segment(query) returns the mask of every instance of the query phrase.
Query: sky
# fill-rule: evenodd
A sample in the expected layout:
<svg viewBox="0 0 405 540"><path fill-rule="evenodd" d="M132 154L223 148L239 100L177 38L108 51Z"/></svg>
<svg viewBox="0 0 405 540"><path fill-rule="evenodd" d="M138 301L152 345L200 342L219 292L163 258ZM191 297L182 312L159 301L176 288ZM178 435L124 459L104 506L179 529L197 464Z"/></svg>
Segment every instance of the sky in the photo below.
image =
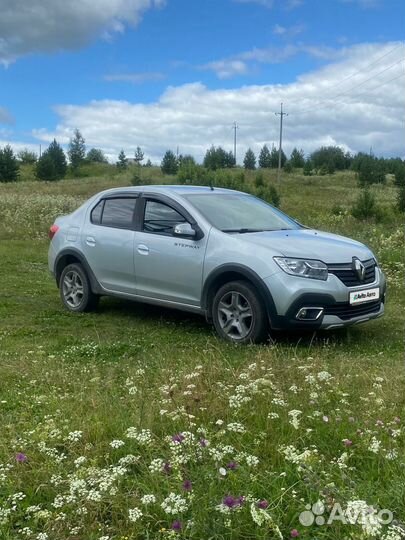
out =
<svg viewBox="0 0 405 540"><path fill-rule="evenodd" d="M307 154L322 145L338 145L351 152L371 151L377 155L405 157L405 0L29 0L0 0L0 146L10 143L16 151L27 148L37 152L55 138L65 146L77 127L85 137L87 148L100 147L113 162L122 148L130 158L139 144L146 158L158 163L167 149L193 155L199 161L211 144L233 150L233 123L237 122L237 152L239 164L249 146L257 153L263 144L278 146L280 103L289 115L284 117L283 147L287 154L296 146Z"/></svg>

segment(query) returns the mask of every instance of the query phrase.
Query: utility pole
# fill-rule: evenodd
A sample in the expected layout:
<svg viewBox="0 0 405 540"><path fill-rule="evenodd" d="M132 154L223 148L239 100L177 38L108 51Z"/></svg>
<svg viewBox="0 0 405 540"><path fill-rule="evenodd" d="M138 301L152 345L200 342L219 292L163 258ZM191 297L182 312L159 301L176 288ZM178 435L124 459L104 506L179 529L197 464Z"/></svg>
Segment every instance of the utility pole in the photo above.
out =
<svg viewBox="0 0 405 540"><path fill-rule="evenodd" d="M238 124L237 126L236 120L233 125L234 135L234 155L235 167L236 165L236 157L237 139L237 129L239 129Z"/></svg>
<svg viewBox="0 0 405 540"><path fill-rule="evenodd" d="M280 181L281 173L282 150L282 141L283 121L283 116L288 116L288 114L284 112L283 111L283 103L281 103L280 111L279 113L275 113L275 115L280 116L280 128L279 149L278 171L277 178L278 182Z"/></svg>

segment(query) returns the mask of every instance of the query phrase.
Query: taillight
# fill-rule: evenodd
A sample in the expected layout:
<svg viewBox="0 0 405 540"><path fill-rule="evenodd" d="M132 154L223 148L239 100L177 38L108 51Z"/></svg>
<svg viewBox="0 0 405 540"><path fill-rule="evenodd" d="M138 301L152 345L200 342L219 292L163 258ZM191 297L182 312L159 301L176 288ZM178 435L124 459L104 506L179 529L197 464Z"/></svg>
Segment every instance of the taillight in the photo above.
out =
<svg viewBox="0 0 405 540"><path fill-rule="evenodd" d="M51 241L55 235L58 231L59 230L59 226L58 226L54 224L54 225L51 226L49 230L48 235L50 239Z"/></svg>

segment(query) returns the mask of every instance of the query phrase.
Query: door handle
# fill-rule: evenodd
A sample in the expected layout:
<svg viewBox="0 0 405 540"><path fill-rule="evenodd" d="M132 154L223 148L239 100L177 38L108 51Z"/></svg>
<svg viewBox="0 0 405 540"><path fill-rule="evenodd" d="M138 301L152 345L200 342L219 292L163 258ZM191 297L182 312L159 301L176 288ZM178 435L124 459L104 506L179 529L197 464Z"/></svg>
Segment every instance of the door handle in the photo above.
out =
<svg viewBox="0 0 405 540"><path fill-rule="evenodd" d="M86 239L86 244L89 246L94 247L96 245L96 241L94 237L90 236L87 236Z"/></svg>
<svg viewBox="0 0 405 540"><path fill-rule="evenodd" d="M149 253L149 249L146 245L142 244L140 244L137 246L137 250L139 254L144 255L148 255Z"/></svg>

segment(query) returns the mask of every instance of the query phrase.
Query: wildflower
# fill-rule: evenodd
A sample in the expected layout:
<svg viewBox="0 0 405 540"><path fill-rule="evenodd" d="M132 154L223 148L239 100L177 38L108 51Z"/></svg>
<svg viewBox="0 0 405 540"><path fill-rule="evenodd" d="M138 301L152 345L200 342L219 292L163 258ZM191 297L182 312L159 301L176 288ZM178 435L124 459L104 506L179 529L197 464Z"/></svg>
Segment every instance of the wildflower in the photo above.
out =
<svg viewBox="0 0 405 540"><path fill-rule="evenodd" d="M170 474L172 470L171 464L167 462L166 461L163 465L163 472L167 474Z"/></svg>
<svg viewBox="0 0 405 540"><path fill-rule="evenodd" d="M27 461L28 460L27 455L21 452L18 452L15 458L18 463L23 463Z"/></svg>
<svg viewBox="0 0 405 540"><path fill-rule="evenodd" d="M236 506L237 504L237 499L236 499L232 496L225 496L223 500L223 505L229 508L232 508Z"/></svg>
<svg viewBox="0 0 405 540"><path fill-rule="evenodd" d="M323 417L323 421L327 423L328 421L329 423L329 417L325 415Z"/></svg>
<svg viewBox="0 0 405 540"><path fill-rule="evenodd" d="M179 433L172 436L172 441L179 444L183 441L185 437L184 436L182 433Z"/></svg>
<svg viewBox="0 0 405 540"><path fill-rule="evenodd" d="M290 410L288 414L291 418L290 423L297 431L299 428L300 422L299 417L302 413L302 411L298 410Z"/></svg>
<svg viewBox="0 0 405 540"><path fill-rule="evenodd" d="M219 474L222 476L226 476L227 472L225 468L221 467L219 469Z"/></svg>
<svg viewBox="0 0 405 540"><path fill-rule="evenodd" d="M346 447L348 447L352 446L353 442L349 439L343 439L343 442Z"/></svg>
<svg viewBox="0 0 405 540"><path fill-rule="evenodd" d="M184 480L182 486L185 491L191 491L192 489L192 484L190 480Z"/></svg>
<svg viewBox="0 0 405 540"><path fill-rule="evenodd" d="M115 449L117 449L125 445L125 442L121 440L114 440L110 442L110 446Z"/></svg>
<svg viewBox="0 0 405 540"><path fill-rule="evenodd" d="M257 507L264 510L265 509L270 505L266 499L262 499L264 500L260 500L257 504Z"/></svg>
<svg viewBox="0 0 405 540"><path fill-rule="evenodd" d="M201 438L199 442L200 446L204 448L208 446L209 444L208 440L207 440L203 438Z"/></svg>
<svg viewBox="0 0 405 540"><path fill-rule="evenodd" d="M67 437L68 441L72 442L76 442L82 438L83 431L73 431L69 433Z"/></svg>
<svg viewBox="0 0 405 540"><path fill-rule="evenodd" d="M237 462L236 461L232 461L227 464L227 468L231 470L236 470L238 467L239 466Z"/></svg>
<svg viewBox="0 0 405 540"><path fill-rule="evenodd" d="M148 504L152 504L156 502L156 497L152 494L146 494L141 498L141 502L146 505Z"/></svg>
<svg viewBox="0 0 405 540"><path fill-rule="evenodd" d="M292 529L290 533L290 536L293 538L295 538L299 536L299 531L296 529Z"/></svg>
<svg viewBox="0 0 405 540"><path fill-rule="evenodd" d="M368 450L376 454L379 452L381 445L381 441L380 441L373 436L368 448Z"/></svg>
<svg viewBox="0 0 405 540"><path fill-rule="evenodd" d="M142 512L139 508L132 508L134 509L129 509L128 513L129 515L129 519L131 522L135 522L142 517L143 513Z"/></svg>
<svg viewBox="0 0 405 540"><path fill-rule="evenodd" d="M162 509L168 514L173 514L173 515L187 511L187 501L179 495L172 492L164 500L161 504Z"/></svg>
<svg viewBox="0 0 405 540"><path fill-rule="evenodd" d="M182 523L178 520L176 520L172 523L171 528L172 530L177 531L181 530L182 528Z"/></svg>

